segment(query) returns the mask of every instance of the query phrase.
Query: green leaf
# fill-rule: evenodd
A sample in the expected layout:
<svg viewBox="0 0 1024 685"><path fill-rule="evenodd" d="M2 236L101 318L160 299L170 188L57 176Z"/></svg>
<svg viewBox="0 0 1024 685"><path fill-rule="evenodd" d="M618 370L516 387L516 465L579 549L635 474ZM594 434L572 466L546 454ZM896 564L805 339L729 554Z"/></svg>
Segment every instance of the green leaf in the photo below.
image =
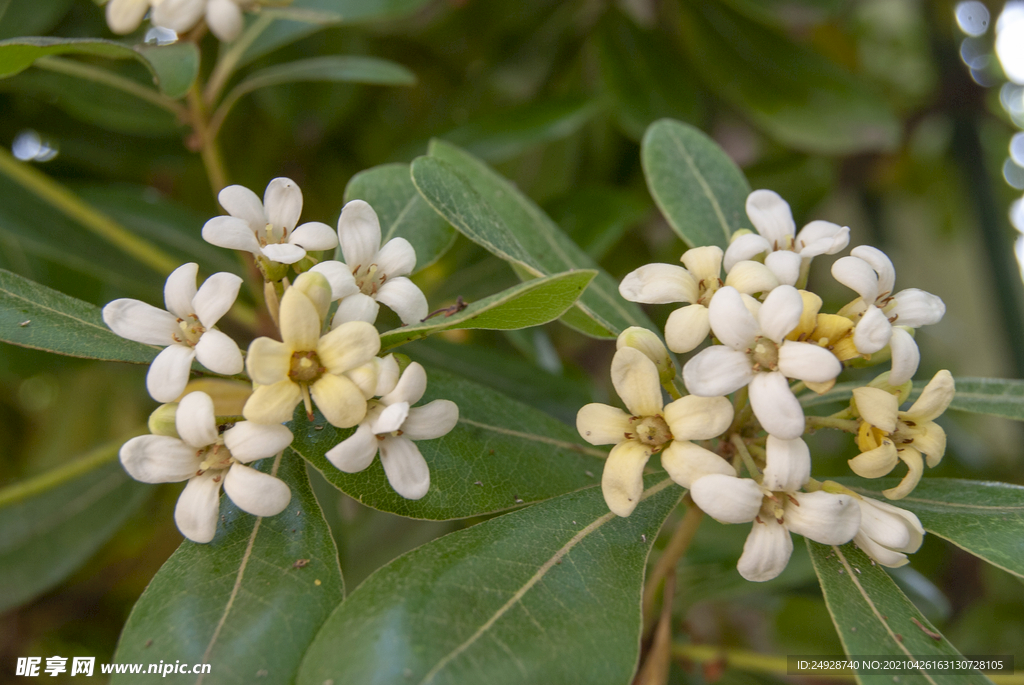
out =
<svg viewBox="0 0 1024 685"><path fill-rule="evenodd" d="M416 252L416 271L420 271L440 258L453 244L457 235L453 228L433 210L419 194L412 182L409 164L384 164L358 173L351 178L345 189L344 203L360 198L370 204L377 214L381 224L382 244L395 237L402 237L408 240Z"/></svg>
<svg viewBox="0 0 1024 685"><path fill-rule="evenodd" d="M577 303L561 320L589 335L610 338L630 326L655 327L636 304L625 301L618 293L618 285L538 207L512 184L479 160L454 146L436 140L431 143L430 156L417 158L412 165L413 182L427 201L459 231L497 256L511 263L522 279L526 275L536 277L577 269L597 269L598 274Z"/></svg>
<svg viewBox="0 0 1024 685"><path fill-rule="evenodd" d="M548 213L587 254L596 261L602 260L630 229L634 227L651 212L649 199L639 197L637 193L612 186L602 186L576 188L568 195L546 206Z"/></svg>
<svg viewBox="0 0 1024 685"><path fill-rule="evenodd" d="M871 560L851 542L840 547L823 545L806 540L831 615L847 655L887 655L899 657L960 656L959 652L941 635L907 598L881 566L872 564ZM977 672L968 675L947 675L923 672L898 675L901 685L963 685L989 681ZM858 681L863 685L893 685L892 673L858 674ZM939 640L928 634L939 635Z"/></svg>
<svg viewBox="0 0 1024 685"><path fill-rule="evenodd" d="M429 383L421 404L437 399L449 399L458 405L460 414L457 426L444 437L415 443L430 467L431 483L427 496L417 501L403 499L390 487L378 457L364 472L349 474L339 471L323 455L355 431L338 430L317 416L311 426L300 406L293 420L294 441L291 447L320 471L331 484L370 507L408 517L435 520L461 518L510 509L520 505L561 495L599 482L606 452L583 443L575 430L537 410L463 378L427 368Z"/></svg>
<svg viewBox="0 0 1024 685"><path fill-rule="evenodd" d="M199 71L200 61L199 49L195 43L186 41L170 45L157 47L151 46L140 46L136 49L154 74L156 82L162 92L169 97L176 99L184 97L195 81Z"/></svg>
<svg viewBox="0 0 1024 685"><path fill-rule="evenodd" d="M630 518L620 518L608 512L600 488L592 488L496 518L436 540L396 560L369 578L330 617L305 656L298 678L299 685L321 685L326 682L371 684L414 683L588 683L592 685L628 683L637 665L641 627L640 602L646 560L661 524L678 502L682 491L664 476L647 478L644 499Z"/></svg>
<svg viewBox="0 0 1024 685"><path fill-rule="evenodd" d="M13 38L21 36L41 35L49 32L67 13L74 0L52 0L42 3L18 2L14 0L0 0L0 39Z"/></svg>
<svg viewBox="0 0 1024 685"><path fill-rule="evenodd" d="M382 351L390 350L400 345L444 331L466 329L513 330L540 325L555 320L575 303L596 274L594 270L582 270L553 275L528 281L491 296L470 304L460 311L437 314L421 323L402 327L389 331L381 336Z"/></svg>
<svg viewBox="0 0 1024 685"><path fill-rule="evenodd" d="M745 203L751 189L742 172L717 144L700 130L682 122L665 119L651 124L642 141L641 158L647 184L652 196L673 229L689 247L716 245L725 249L733 232L746 225Z"/></svg>
<svg viewBox="0 0 1024 685"><path fill-rule="evenodd" d="M891 503L916 514L927 531L940 537L1000 568L1024 579L1024 547L1021 543L1024 538L1024 487L1012 484L952 479L925 478L921 480L910 496ZM894 487L899 481L895 479L870 480L845 478L839 480L852 489L886 501L880 494L883 489Z"/></svg>
<svg viewBox="0 0 1024 685"><path fill-rule="evenodd" d="M390 61L377 58L360 56L322 56L275 65L253 73L241 82L227 99L235 98L258 89L293 82L311 82L360 83L383 85L415 85L416 76L404 66Z"/></svg>
<svg viewBox="0 0 1024 685"><path fill-rule="evenodd" d="M860 80L815 52L791 42L787 38L716 3L687 3L682 28L683 42L689 51L692 63L708 86L745 113L758 126L781 143L804 151L828 154L840 154L893 149L900 139L900 123L889 106Z"/></svg>
<svg viewBox="0 0 1024 685"><path fill-rule="evenodd" d="M3 580L4 591L0 597L0 612L27 602L58 584L82 565L108 540L151 494L152 488L131 480L117 461L119 442L98 449L58 469L0 490L0 576Z"/></svg>
<svg viewBox="0 0 1024 685"><path fill-rule="evenodd" d="M0 268L0 340L20 346L76 357L137 363L151 363L159 349L119 337L108 328L102 320L100 308L44 286Z"/></svg>
<svg viewBox="0 0 1024 685"><path fill-rule="evenodd" d="M292 499L285 511L273 517L259 518L238 510L225 495L221 502L221 521L216 538L208 545L185 541L157 573L133 609L124 628L113 660L118 663L149 662L212 664L211 675L204 682L246 685L253 683L292 684L302 656L331 610L343 599L344 589L335 544L309 484L303 461L288 455L257 462L259 471L274 473L291 487ZM196 683L195 675L172 675L164 680L169 683ZM137 682L130 676L113 676L112 683Z"/></svg>

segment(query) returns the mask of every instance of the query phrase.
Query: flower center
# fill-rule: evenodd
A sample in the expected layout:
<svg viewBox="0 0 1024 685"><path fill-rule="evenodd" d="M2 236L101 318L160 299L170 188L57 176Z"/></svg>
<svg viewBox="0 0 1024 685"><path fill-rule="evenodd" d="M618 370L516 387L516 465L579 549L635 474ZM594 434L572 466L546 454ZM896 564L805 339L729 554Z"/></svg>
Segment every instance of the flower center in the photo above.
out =
<svg viewBox="0 0 1024 685"><path fill-rule="evenodd" d="M659 447L673 439L671 432L665 420L658 415L634 419L638 421L633 426L633 433L636 439L645 444L655 447Z"/></svg>
<svg viewBox="0 0 1024 685"><path fill-rule="evenodd" d="M366 266L357 266L353 273L354 278L362 293L371 297L375 296L379 289L387 279L387 275L379 270L378 265L374 263Z"/></svg>
<svg viewBox="0 0 1024 685"><path fill-rule="evenodd" d="M321 377L327 370L322 365L315 351L300 351L292 353L290 368L288 374L291 379L298 383L312 383Z"/></svg>
<svg viewBox="0 0 1024 685"><path fill-rule="evenodd" d="M709 278L701 279L698 284L698 297L695 304L701 304L707 307L716 291L723 286L723 280L717 278Z"/></svg>
<svg viewBox="0 0 1024 685"><path fill-rule="evenodd" d="M206 330L201 324L195 314L191 314L184 319L178 319L178 325L181 333L173 336L175 341L186 345L193 348L198 342L201 336Z"/></svg>
<svg viewBox="0 0 1024 685"><path fill-rule="evenodd" d="M768 338L763 336L758 336L755 340L753 345L747 352L750 359L756 370L776 370L778 366L779 354L779 347L775 342Z"/></svg>
<svg viewBox="0 0 1024 685"><path fill-rule="evenodd" d="M223 436L218 436L217 442L204 449L198 456L203 460L200 465L198 471L201 473L210 470L224 470L230 467L233 457L230 451L223 442Z"/></svg>
<svg viewBox="0 0 1024 685"><path fill-rule="evenodd" d="M767 519L773 518L780 524L784 524L785 503L788 498L794 505L796 501L791 494L784 492L773 492L768 490L762 486L764 494L760 511L755 520L762 523Z"/></svg>

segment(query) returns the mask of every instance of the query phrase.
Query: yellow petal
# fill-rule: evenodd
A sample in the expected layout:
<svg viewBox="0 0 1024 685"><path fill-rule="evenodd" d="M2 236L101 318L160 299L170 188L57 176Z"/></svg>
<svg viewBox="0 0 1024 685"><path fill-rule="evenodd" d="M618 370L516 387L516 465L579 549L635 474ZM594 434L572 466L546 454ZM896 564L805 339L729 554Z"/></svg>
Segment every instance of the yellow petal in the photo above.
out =
<svg viewBox="0 0 1024 685"><path fill-rule="evenodd" d="M786 339L797 341L804 341L817 343L817 340L809 339L816 326L816 321L818 313L822 305L822 301L819 296L811 292L804 290L798 291L803 301L803 310L798 324L786 337Z"/></svg>
<svg viewBox="0 0 1024 685"><path fill-rule="evenodd" d="M865 478L878 478L886 475L892 471L898 460L897 450L891 440L885 440L883 444L877 448L863 453L848 461L850 468L858 475Z"/></svg>
<svg viewBox="0 0 1024 685"><path fill-rule="evenodd" d="M295 407L301 400L301 391L299 385L289 380L285 380L272 384L258 386L244 406L243 414L246 419L255 423L270 424L285 422L291 419Z"/></svg>
<svg viewBox="0 0 1024 685"><path fill-rule="evenodd" d="M913 448L909 447L902 449L899 453L899 458L906 463L908 467L908 471L897 487L885 490L881 493L888 499L902 499L911 493L918 483L923 473L923 461L920 452Z"/></svg>
<svg viewBox="0 0 1024 685"><path fill-rule="evenodd" d="M924 389L920 397L905 414L910 419L917 422L932 421L943 413L948 407L955 393L955 381L948 370L940 370L933 378Z"/></svg>
<svg viewBox="0 0 1024 685"><path fill-rule="evenodd" d="M330 373L337 375L366 363L372 359L380 349L380 337L373 325L362 321L351 321L342 324L321 338L316 348L320 360Z"/></svg>
<svg viewBox="0 0 1024 685"><path fill-rule="evenodd" d="M280 328L283 341L294 351L308 351L315 350L320 337L321 319L313 302L299 289L292 287L286 290L281 300L280 309Z"/></svg>
<svg viewBox="0 0 1024 685"><path fill-rule="evenodd" d="M606 462L602 478L602 491L610 510L618 516L629 516L638 504L643 491L643 470L652 453L650 448L634 440L628 440L613 448Z"/></svg>
<svg viewBox="0 0 1024 685"><path fill-rule="evenodd" d="M362 420L366 413L367 404L360 389L349 379L342 375L326 374L310 386L312 398L324 416L331 424L340 428L346 428L354 426Z"/></svg>
<svg viewBox="0 0 1024 685"><path fill-rule="evenodd" d="M246 368L253 381L262 385L270 385L288 379L293 350L290 346L267 337L261 337L254 340L250 345L246 358Z"/></svg>
<svg viewBox="0 0 1024 685"><path fill-rule="evenodd" d="M620 409L599 403L592 403L586 405L579 410L576 423L578 431L583 439L593 445L617 444L628 439L626 434L630 431L629 415Z"/></svg>
<svg viewBox="0 0 1024 685"><path fill-rule="evenodd" d="M880 389L869 387L862 387L853 389L853 395L856 408L862 418L870 424L888 433L895 431L898 412L898 402L895 396Z"/></svg>

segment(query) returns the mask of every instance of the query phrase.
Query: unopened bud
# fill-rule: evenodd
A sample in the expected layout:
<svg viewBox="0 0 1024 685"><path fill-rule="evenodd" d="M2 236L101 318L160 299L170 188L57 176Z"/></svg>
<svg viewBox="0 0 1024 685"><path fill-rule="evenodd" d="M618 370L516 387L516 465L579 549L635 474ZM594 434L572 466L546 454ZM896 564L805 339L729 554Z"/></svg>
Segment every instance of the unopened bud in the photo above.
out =
<svg viewBox="0 0 1024 685"><path fill-rule="evenodd" d="M616 343L616 350L625 347L630 347L641 352L654 363L659 373L659 380L663 384L672 382L676 374L675 366L665 346L657 335L651 331L641 327L633 327L625 329L618 337Z"/></svg>
<svg viewBox="0 0 1024 685"><path fill-rule="evenodd" d="M180 439L175 422L178 402L160 405L150 416L148 420L148 428L153 435L167 436Z"/></svg>
<svg viewBox="0 0 1024 685"><path fill-rule="evenodd" d="M181 396L197 391L205 392L213 400L216 417L241 416L244 405L253 391L252 384L244 381L216 378L200 378L189 382Z"/></svg>
<svg viewBox="0 0 1024 685"><path fill-rule="evenodd" d="M291 287L296 288L305 295L314 305L322 323L326 318L332 298L332 290L328 279L320 273L311 271L299 275Z"/></svg>

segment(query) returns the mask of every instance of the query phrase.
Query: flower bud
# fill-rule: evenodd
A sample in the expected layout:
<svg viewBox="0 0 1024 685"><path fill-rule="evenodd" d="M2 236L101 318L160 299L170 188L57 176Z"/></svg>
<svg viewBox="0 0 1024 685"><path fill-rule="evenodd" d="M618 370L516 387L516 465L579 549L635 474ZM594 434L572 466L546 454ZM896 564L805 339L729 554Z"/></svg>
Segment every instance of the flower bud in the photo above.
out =
<svg viewBox="0 0 1024 685"><path fill-rule="evenodd" d="M299 275L291 287L298 289L313 303L322 324L326 317L332 298L332 288L327 278L320 273L310 271Z"/></svg>
<svg viewBox="0 0 1024 685"><path fill-rule="evenodd" d="M860 528L853 541L870 557L884 566L897 567L905 565L908 561L906 554L915 552L920 548L923 538L924 530L918 518L913 513L884 502L865 497L857 500L861 510L861 519Z"/></svg>
<svg viewBox="0 0 1024 685"><path fill-rule="evenodd" d="M160 405L150 416L148 420L148 427L151 434L156 435L180 438L176 428L176 414L179 403L175 402Z"/></svg>
<svg viewBox="0 0 1024 685"><path fill-rule="evenodd" d="M252 384L248 382L217 378L199 378L188 383L182 396L198 391L204 392L213 400L216 417L241 416L245 402L253 392Z"/></svg>
<svg viewBox="0 0 1024 685"><path fill-rule="evenodd" d="M908 381L898 386L894 386L889 383L890 373L892 373L888 371L881 374L868 383L868 387L872 387L877 388L898 396L898 405L902 405L908 398L912 390L913 385L912 381Z"/></svg>
<svg viewBox="0 0 1024 685"><path fill-rule="evenodd" d="M641 327L633 327L625 329L618 337L616 343L617 350L626 347L631 347L641 352L654 363L659 373L659 381L663 384L671 383L675 377L676 373L674 364L665 346L655 333Z"/></svg>

